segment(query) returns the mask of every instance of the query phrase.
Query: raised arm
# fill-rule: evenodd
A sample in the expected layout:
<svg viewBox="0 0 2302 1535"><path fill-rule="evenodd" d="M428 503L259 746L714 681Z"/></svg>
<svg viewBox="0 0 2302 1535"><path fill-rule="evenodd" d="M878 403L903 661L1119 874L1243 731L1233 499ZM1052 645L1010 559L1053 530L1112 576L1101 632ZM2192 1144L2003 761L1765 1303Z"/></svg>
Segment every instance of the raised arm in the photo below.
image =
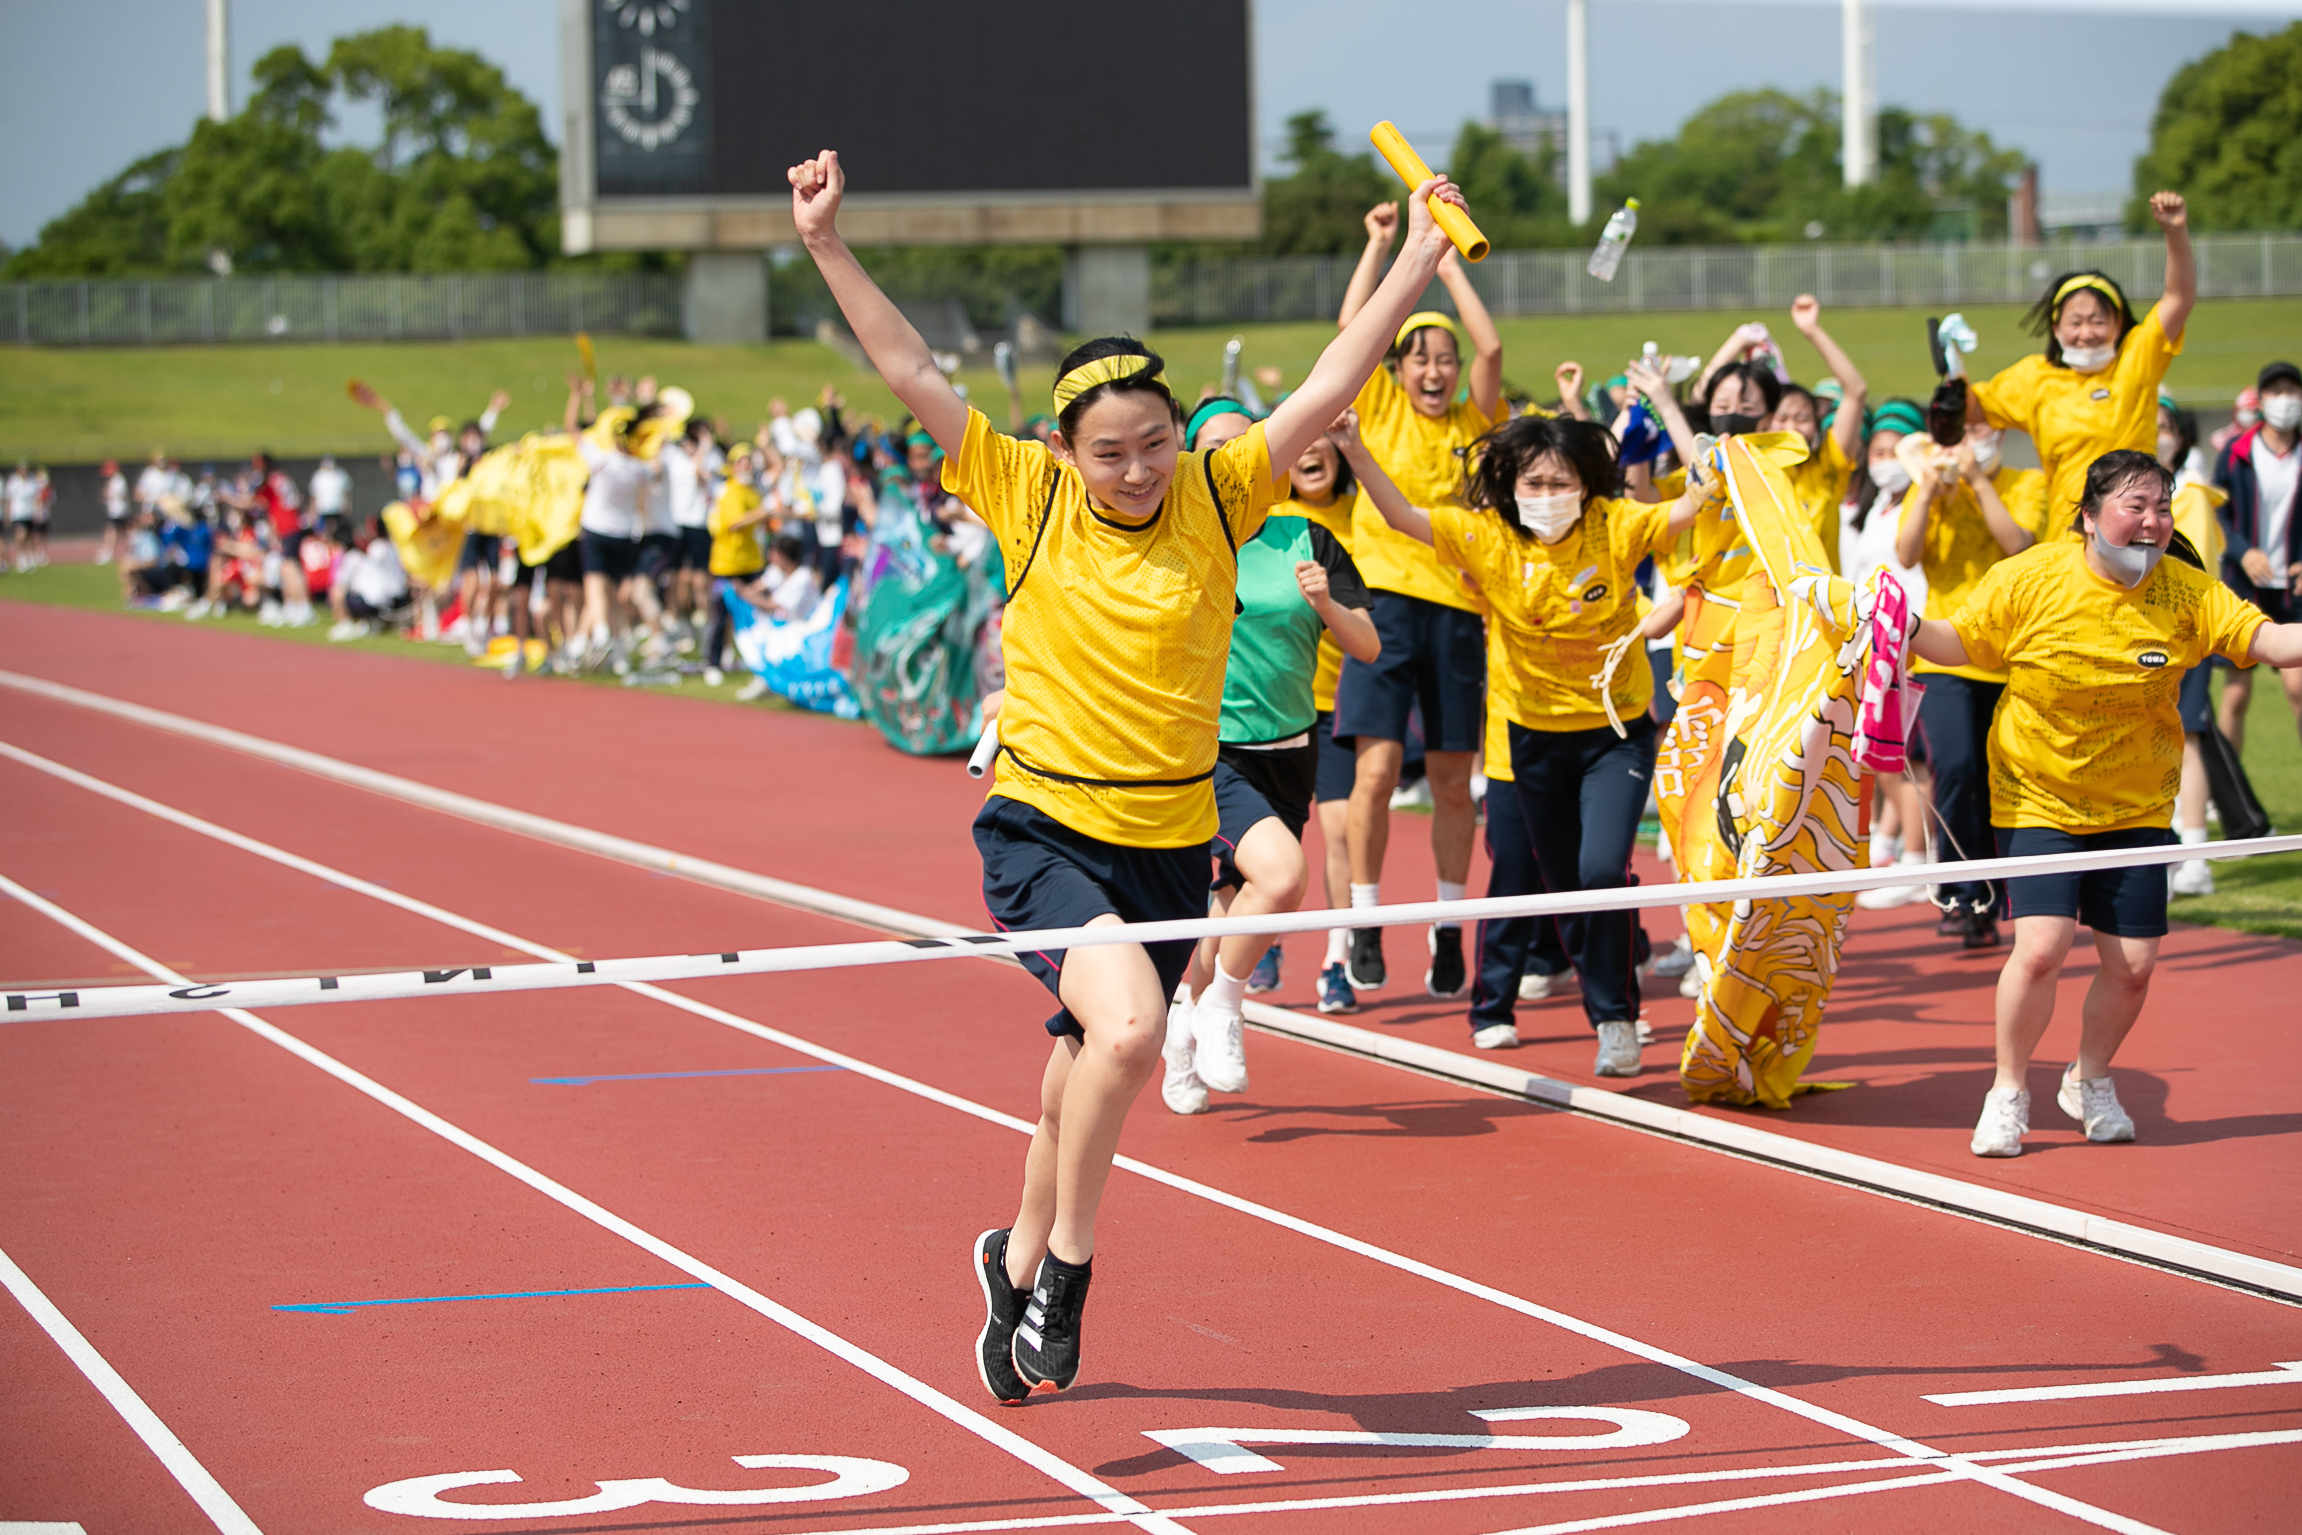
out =
<svg viewBox="0 0 2302 1535"><path fill-rule="evenodd" d="M1674 538L1690 529L1703 511L1723 499L1723 488L1716 480L1709 477L1700 462L1690 459L1686 487L1668 514L1667 525L1669 532Z"/></svg>
<svg viewBox="0 0 2302 1535"><path fill-rule="evenodd" d="M1493 420L1502 406L1503 345L1499 330L1470 280L1461 258L1450 243L1439 265L1438 276L1454 302L1466 334L1474 349L1468 374L1471 400L1485 418Z"/></svg>
<svg viewBox="0 0 2302 1535"><path fill-rule="evenodd" d="M1926 530L1937 500L1944 490L1938 475L1931 471L1915 479L1898 506L1894 556L1898 564L1909 569L1918 568L1921 562Z"/></svg>
<svg viewBox="0 0 2302 1535"><path fill-rule="evenodd" d="M492 433L502 413L512 403L512 395L507 391L499 389L492 393L486 407L477 419L483 436Z"/></svg>
<svg viewBox="0 0 2302 1535"><path fill-rule="evenodd" d="M1693 432L1675 396L1671 391L1661 367L1643 358L1630 364L1626 370L1626 379L1647 401L1661 421L1681 462L1691 467L1696 457Z"/></svg>
<svg viewBox="0 0 2302 1535"><path fill-rule="evenodd" d="M937 366L931 351L912 325L863 270L835 226L836 213L844 191L844 175L836 151L829 150L788 170L794 218L802 241L870 361L892 391L948 456L957 457L964 440L969 408Z"/></svg>
<svg viewBox="0 0 2302 1535"><path fill-rule="evenodd" d="M1584 373L1581 364L1572 360L1559 363L1554 374L1555 382L1560 392L1561 404L1564 413L1578 420L1591 421L1593 416L1583 395Z"/></svg>
<svg viewBox="0 0 2302 1535"><path fill-rule="evenodd" d="M1735 329L1707 363L1698 377L1693 393L1697 400L1707 400L1710 383L1716 373L1741 357L1765 338L1765 328L1762 322L1746 322Z"/></svg>
<svg viewBox="0 0 2302 1535"><path fill-rule="evenodd" d="M2164 232L2166 251L2165 285L2158 309L2160 324L2170 342L2179 342L2198 293L2195 258L2188 230L2186 203L2180 194L2162 190L2151 197L2151 211Z"/></svg>
<svg viewBox="0 0 2302 1535"><path fill-rule="evenodd" d="M1987 527L2003 552L2010 556L2027 550L2034 541L2033 535L2017 522L1999 494L1992 476L1983 472L1975 459L1971 442L1961 444L1957 454L1960 471L1982 511Z"/></svg>
<svg viewBox="0 0 2302 1535"><path fill-rule="evenodd" d="M1354 412L1348 412L1338 421L1329 435L1348 464L1362 489L1392 529L1427 545L1434 540L1429 512L1413 506L1381 467L1360 436Z"/></svg>
<svg viewBox="0 0 2302 1535"><path fill-rule="evenodd" d="M1400 256L1372 296L1321 355L1301 385L1275 408L1264 427L1269 459L1273 465L1290 465L1351 403L1395 340L1397 330L1413 308L1452 243L1431 217L1427 203L1434 197L1462 206L1461 193L1443 177L1435 177L1416 188L1410 199L1407 236Z"/></svg>
<svg viewBox="0 0 2302 1535"><path fill-rule="evenodd" d="M585 397L590 393L592 387L587 377L580 374L570 374L567 378L569 393L563 413L562 431L572 437L578 434L582 425L582 408Z"/></svg>
<svg viewBox="0 0 2302 1535"><path fill-rule="evenodd" d="M1830 433L1850 463L1859 455L1862 444L1862 426L1868 386L1861 372L1820 323L1820 303L1813 295L1801 295L1794 301L1791 312L1794 325L1819 353L1841 388L1841 399Z"/></svg>
<svg viewBox="0 0 2302 1535"><path fill-rule="evenodd" d="M1375 292L1382 276L1384 260L1397 233L1400 206L1395 201L1377 205L1364 216L1367 242L1347 286L1338 319L1338 329L1347 328Z"/></svg>
<svg viewBox="0 0 2302 1535"><path fill-rule="evenodd" d="M1346 655L1366 665L1380 658L1381 639L1367 609L1345 607L1332 597L1326 569L1314 559L1297 562L1296 574L1302 594Z"/></svg>

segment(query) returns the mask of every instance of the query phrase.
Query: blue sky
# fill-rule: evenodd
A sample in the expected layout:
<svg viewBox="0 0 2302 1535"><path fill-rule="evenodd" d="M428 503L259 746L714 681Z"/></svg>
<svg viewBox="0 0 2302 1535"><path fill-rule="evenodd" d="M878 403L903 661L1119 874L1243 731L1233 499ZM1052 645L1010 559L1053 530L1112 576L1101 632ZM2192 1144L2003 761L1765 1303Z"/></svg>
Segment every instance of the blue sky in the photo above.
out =
<svg viewBox="0 0 2302 1535"><path fill-rule="evenodd" d="M2160 90L2174 69L2243 31L2274 32L2302 13L2302 0L2130 0L2083 5L2036 0L2027 8L1947 0L1918 5L1881 0L1876 23L1879 93L1884 102L1950 113L2037 158L2049 193L2124 189ZM80 0L80 4L10 6L10 47L0 58L0 136L20 149L0 168L0 240L21 245L92 186L140 155L181 138L203 105L203 0ZM1408 8L1392 0L1258 0L1258 119L1268 147L1291 112L1323 106L1349 136L1388 116L1439 157L1464 117L1484 115L1492 78L1532 78L1545 105L1564 102L1563 0L1433 0ZM1773 86L1800 92L1838 83L1839 10L1831 0L1591 0L1593 126L1631 141L1670 134L1692 109L1729 90ZM254 57L288 40L319 54L333 36L397 21L429 27L436 39L483 52L540 104L556 139L559 110L557 4L552 0L234 0L233 55L236 102ZM837 7L806 6L814 25L836 28ZM1419 18L1419 36L1398 34L1402 13Z"/></svg>

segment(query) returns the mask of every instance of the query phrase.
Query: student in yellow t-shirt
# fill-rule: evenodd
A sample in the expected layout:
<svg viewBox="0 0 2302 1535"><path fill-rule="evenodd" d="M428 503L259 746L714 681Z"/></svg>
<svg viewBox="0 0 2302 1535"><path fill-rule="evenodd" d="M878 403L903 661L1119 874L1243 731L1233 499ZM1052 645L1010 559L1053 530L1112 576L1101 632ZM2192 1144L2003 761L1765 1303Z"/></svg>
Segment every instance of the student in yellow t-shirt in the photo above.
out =
<svg viewBox="0 0 2302 1535"><path fill-rule="evenodd" d="M1997 430L1975 424L1956 449L1944 449L1922 431L1905 431L1896 459L1913 480L1900 505L1895 547L1896 562L1920 569L1927 582L1924 616L1946 619L1962 605L1991 567L2033 545L2043 528L2018 516L2012 505L2030 505L2018 489L2026 472L2003 466ZM1986 738L2005 683L2004 672L1977 666L1943 667L1920 658L1912 668L1927 677L1919 714L1936 818L1945 835L1936 851L1938 864L1992 856L1992 830ZM1990 881L1944 879L1939 894L1945 932L1956 931L1968 950L1998 946L1999 891Z"/></svg>
<svg viewBox="0 0 2302 1535"><path fill-rule="evenodd" d="M1358 394L1451 245L1429 215L1430 200L1462 201L1443 177L1414 188L1402 254L1356 316L1272 416L1208 455L1181 450L1182 417L1155 355L1131 338L1101 338L1074 349L1057 368L1056 430L1045 444L1001 435L951 387L922 338L865 273L835 226L845 175L831 151L789 169L798 235L878 373L947 455L941 480L999 539L1009 580L1002 641L1007 673L995 783L974 828L991 919L1004 930L1041 929L1203 917L1208 896L1219 717L1238 586L1237 546L1258 534L1281 487L1273 466L1292 464ZM1169 1000L1194 946L1187 940L1103 945L1026 956L1027 966L1059 1000L1016 1221L977 1238L973 1262L988 1316L977 1341L978 1372L996 1399L1018 1402L1037 1386L1066 1387L1074 1380L1098 1211L1128 1107L1159 1068Z"/></svg>
<svg viewBox="0 0 2302 1535"><path fill-rule="evenodd" d="M1615 442L1602 427L1568 418L1522 416L1482 438L1472 464L1467 506L1417 507L1392 483L1366 446L1344 438L1346 456L1390 529L1427 543L1483 597L1499 635L1493 691L1508 701L1510 771L1546 891L1614 889L1628 882L1630 858L1653 767L1658 729L1647 710L1655 683L1643 650L1637 568L1669 545L1718 499L1716 484L1698 476L1673 504L1619 499ZM1585 1013L1599 1039L1598 1070L1605 1075L1634 1075L1638 1069L1636 1026L1640 1003L1630 912L1586 914L1572 958L1580 975Z"/></svg>
<svg viewBox="0 0 2302 1535"><path fill-rule="evenodd" d="M1483 728L1483 625L1456 581L1423 545L1395 534L1362 494L1355 511L1351 552L1371 592L1382 649L1377 662L1345 664L1336 685L1334 735L1352 741L1356 772L1347 822L1353 906L1377 905L1390 830L1390 800L1402 772L1410 713L1419 707L1432 807L1431 836L1439 900L1464 896L1476 824L1469 779ZM1361 389L1355 407L1360 433L1384 470L1418 506L1460 503L1464 449L1510 413L1502 391L1502 339L1458 259L1450 254L1438 271L1461 320L1426 310L1399 325L1387 362ZM1366 215L1368 241L1342 301L1341 323L1351 324L1378 279L1397 224L1397 204L1382 204ZM1460 996L1468 980L1460 927L1444 922L1431 928L1425 989L1436 997ZM1356 929L1349 940L1348 979L1360 992L1380 988L1388 981L1381 928Z"/></svg>
<svg viewBox="0 0 2302 1535"><path fill-rule="evenodd" d="M2171 506L2175 532L2186 540L2208 574L2219 573L2228 540L2220 518L2229 493L2212 482L2212 460L2198 450L2196 417L2163 392L2158 407L2158 460L2176 476ZM2179 695L2179 711L2184 735L2182 777L2176 808L2176 832L2183 844L2201 846L2209 840L2206 816L2210 792L2199 738L2214 725L2210 662L2184 672ZM2209 862L2200 856L2173 866L2168 876L2171 896L2212 895L2215 886Z"/></svg>
<svg viewBox="0 0 2302 1535"><path fill-rule="evenodd" d="M2024 430L2032 437L2048 480L2047 501L2050 519L2061 525L2073 515L2091 462L2118 448L2150 453L2155 449L2156 404L2160 383L2181 346L2186 322L2196 300L2196 269L2183 198L2170 191L2152 197L2151 210L2164 231L2166 253L2165 288L2157 305L2138 322L2121 287L2104 273L2088 270L2057 275L2028 316L2033 332L2047 338L2043 353L2025 357L1969 390L1968 421Z"/></svg>
<svg viewBox="0 0 2302 1535"><path fill-rule="evenodd" d="M1922 620L1915 649L1934 665L2004 670L2009 680L1990 738L1992 819L2002 857L2155 847L2173 843L2168 824L2180 776L2181 731L2176 698L2182 672L2214 653L2238 665L2302 666L2302 624L2274 624L2209 574L2162 556L2172 535L2171 475L2152 455L2120 449L2094 460L2087 472L2077 515L2083 541L2051 537L1992 567L1951 618ZM2028 1067L2053 1014L2057 982L2080 920L2093 929L2100 965L2086 1000L2077 1057L2062 1075L2056 1101L2093 1142L2132 1140L2135 1132L2108 1075L2111 1058L2139 1015L2166 922L2168 883L2163 864L2016 878L2007 882L2016 939L1996 992L1996 1075L1971 1143L1977 1156L2017 1156L2029 1119Z"/></svg>
<svg viewBox="0 0 2302 1535"><path fill-rule="evenodd" d="M704 646L705 681L717 687L724 679L720 671L732 623L719 582L756 576L767 564L762 535L772 513L752 482L752 445L738 442L729 449L723 491L707 517L707 529L711 539L707 572L712 579L709 604L710 619Z"/></svg>

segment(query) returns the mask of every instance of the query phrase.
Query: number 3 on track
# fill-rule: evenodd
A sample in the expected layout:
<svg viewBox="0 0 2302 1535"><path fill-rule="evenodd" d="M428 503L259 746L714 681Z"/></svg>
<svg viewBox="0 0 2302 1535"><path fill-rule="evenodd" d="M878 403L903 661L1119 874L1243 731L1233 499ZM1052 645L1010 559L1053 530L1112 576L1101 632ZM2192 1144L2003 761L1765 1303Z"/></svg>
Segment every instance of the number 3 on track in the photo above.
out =
<svg viewBox="0 0 2302 1535"><path fill-rule="evenodd" d="M890 1490L908 1481L908 1469L885 1461L841 1456L756 1455L732 1457L736 1464L753 1469L809 1470L832 1473L832 1481L752 1490L716 1491L684 1488L659 1477L599 1481L597 1494L577 1499L512 1504L445 1502L439 1494L463 1487L518 1483L522 1478L512 1470L441 1473L386 1484L366 1492L363 1502L380 1511L425 1518L465 1520L512 1520L609 1513L653 1503L722 1506L749 1506L853 1498Z"/></svg>

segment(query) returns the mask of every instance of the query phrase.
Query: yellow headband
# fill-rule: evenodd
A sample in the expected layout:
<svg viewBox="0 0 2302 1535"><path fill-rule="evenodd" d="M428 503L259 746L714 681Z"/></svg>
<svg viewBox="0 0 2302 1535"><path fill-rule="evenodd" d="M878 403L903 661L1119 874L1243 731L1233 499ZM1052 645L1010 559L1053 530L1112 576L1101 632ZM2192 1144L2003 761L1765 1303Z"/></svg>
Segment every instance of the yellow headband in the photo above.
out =
<svg viewBox="0 0 2302 1535"><path fill-rule="evenodd" d="M2090 274L2082 274L2068 280L2059 287L2053 299L2052 312L2058 316L2066 300L2076 292L2089 289L2102 294L2115 314L2123 316L2125 312L2124 303L2117 291L2105 278Z"/></svg>
<svg viewBox="0 0 2302 1535"><path fill-rule="evenodd" d="M1462 333L1455 320L1441 312L1433 311L1421 311L1410 316L1401 326L1395 337L1394 349L1403 348L1411 334L1417 330L1434 326L1446 329L1456 340L1459 354L1462 340Z"/></svg>
<svg viewBox="0 0 2302 1535"><path fill-rule="evenodd" d="M1138 353L1113 355L1088 362L1061 376L1054 385L1053 396L1055 411L1059 415L1084 393L1097 386L1135 377L1153 362L1148 356ZM1150 374L1146 382L1164 384L1164 370Z"/></svg>

